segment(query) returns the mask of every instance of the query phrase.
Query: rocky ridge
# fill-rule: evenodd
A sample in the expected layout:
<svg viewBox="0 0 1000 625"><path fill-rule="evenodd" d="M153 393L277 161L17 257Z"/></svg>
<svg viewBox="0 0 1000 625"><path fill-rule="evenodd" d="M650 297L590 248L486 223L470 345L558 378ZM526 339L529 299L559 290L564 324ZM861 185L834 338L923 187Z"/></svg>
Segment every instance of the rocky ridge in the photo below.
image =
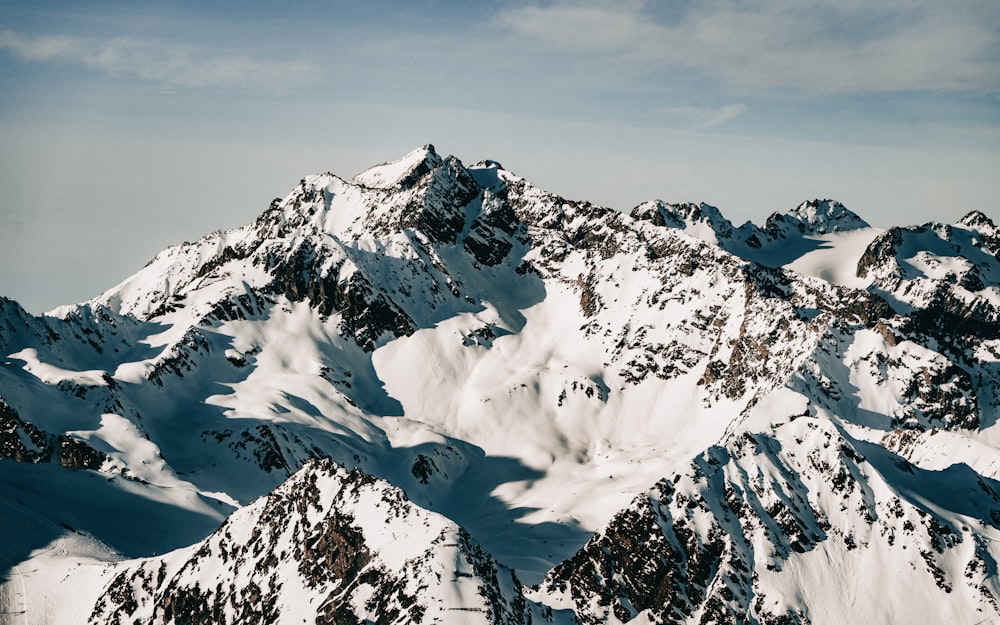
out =
<svg viewBox="0 0 1000 625"><path fill-rule="evenodd" d="M291 618L294 586L310 588L302 617L339 621L455 622L460 604L439 599L466 582L485 603L460 614L478 622L573 621L720 622L792 623L857 621L906 622L928 613L949 620L996 615L997 443L993 432L1000 398L997 229L982 212L953 223L877 231L837 202L815 199L757 225L732 226L714 206L650 202L625 213L545 192L489 160L469 167L426 146L346 181L330 173L307 178L249 225L165 250L129 279L87 304L60 310L58 317L31 317L13 302L1 301L0 338L7 360L0 373L7 458L55 458L52 440L78 440L91 454L69 465L129 477L139 489L169 487L247 505L203 542L184 551L121 564L93 611L94 622L194 622L201 617L227 622ZM869 237L850 268L862 289L795 270L798 260L846 237ZM881 603L849 583L857 570L901 577L927 604L893 595ZM392 531L420 551L389 564L378 542L397 517L413 521ZM412 529L429 523L449 535L446 541ZM377 493L398 503L376 504L357 493ZM538 587L523 588L504 564ZM613 507L590 505L576 490Z"/></svg>
<svg viewBox="0 0 1000 625"><path fill-rule="evenodd" d="M539 606L528 606L514 572L498 565L465 531L446 519L412 505L400 490L358 471L347 471L326 460L308 463L271 494L236 512L213 534L197 546L164 556L118 566L89 618L91 623L265 623L309 621L319 623L409 622L416 623L488 623L518 625L531 622L532 609L541 614Z"/></svg>

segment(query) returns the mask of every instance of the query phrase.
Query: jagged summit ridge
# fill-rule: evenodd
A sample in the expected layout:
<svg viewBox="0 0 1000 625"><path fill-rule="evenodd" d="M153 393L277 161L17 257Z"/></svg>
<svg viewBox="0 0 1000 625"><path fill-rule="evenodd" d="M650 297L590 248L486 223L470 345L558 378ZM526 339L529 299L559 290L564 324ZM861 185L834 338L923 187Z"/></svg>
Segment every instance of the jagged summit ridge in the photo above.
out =
<svg viewBox="0 0 1000 625"><path fill-rule="evenodd" d="M759 261L764 259L754 255L753 251L785 244L790 240L851 231L870 227L868 223L837 201L815 199L804 202L786 213L772 213L762 227L749 222L736 228L716 207L703 203L691 203L671 204L658 200L641 204L632 210L631 215L635 218L651 221L657 225L678 229L741 256L747 256Z"/></svg>
<svg viewBox="0 0 1000 625"><path fill-rule="evenodd" d="M989 234L995 232L997 227L993 221L985 214L981 211L975 210L969 212L958 221L957 225L964 226L978 230L985 234Z"/></svg>
<svg viewBox="0 0 1000 625"><path fill-rule="evenodd" d="M986 215L980 211L972 211L963 217L957 224L962 227L968 228L978 233L982 239L981 244L995 256L1000 255L1000 228Z"/></svg>
<svg viewBox="0 0 1000 625"><path fill-rule="evenodd" d="M518 220L534 227L559 222L566 200L540 191L491 160L467 168L455 156L441 157L430 143L396 160L369 169L347 182L331 173L306 177L287 197L276 201L255 223L233 231L216 233L194 243L167 249L138 274L96 299L117 311L143 316L170 308L169 300L198 277L212 278L223 267L242 259L269 273L289 260L310 257L324 260L318 272L320 278L341 264L329 255L340 256L337 242L383 239L414 230L439 243L460 243L478 251L479 260L493 265L511 249ZM763 229L748 223L736 229L715 207L707 204L669 204L658 200L634 208L630 217L681 230L738 255L762 261L747 251L775 244L790 237L841 231L866 223L835 201L817 200L805 203L786 215L773 214ZM267 277L255 270L242 269L252 287L263 287ZM314 288L301 284L291 296ZM270 289L288 291L275 284ZM172 276L163 275L167 266Z"/></svg>
<svg viewBox="0 0 1000 625"><path fill-rule="evenodd" d="M722 215L716 207L703 203L689 203L671 204L658 200L641 204L630 211L633 218L651 221L656 225L683 230L696 237L721 246L735 235L732 223Z"/></svg>
<svg viewBox="0 0 1000 625"><path fill-rule="evenodd" d="M126 560L104 578L87 576L107 566L51 566L66 588L94 589L77 604L98 606L93 620L149 623L167 613L218 622L268 620L277 606L293 622L527 622L575 623L712 620L769 623L968 621L999 615L994 536L1000 523L996 430L1000 409L1000 334L994 314L1000 273L983 218L886 230L864 226L829 199L807 202L767 225L735 227L710 204L643 203L629 214L552 194L488 160L470 167L427 146L348 181L330 173L307 177L248 225L166 250L140 271L87 306L66 309L57 317L34 317L0 299L0 397L5 426L0 451L21 462L0 462L0 503L14 514L29 505L57 537L72 526L119 547L123 538L94 518L95 505L66 511L48 503L77 488L93 503L120 491L131 497L114 526L131 528ZM167 548L144 534L172 534L160 520L162 510L215 521L212 528L174 535ZM49 542L29 540L3 516L0 523L27 557ZM867 591L889 577L892 601L879 601ZM50 479L65 466L88 467L68 478ZM920 590L911 609L901 588ZM239 508L216 532L221 515ZM65 440L73 454L55 454Z"/></svg>
<svg viewBox="0 0 1000 625"><path fill-rule="evenodd" d="M422 176L442 164L443 160L437 153L432 144L427 144L410 152L402 158L379 165L370 168L352 178L352 182L365 187L387 189L394 187L409 188Z"/></svg>
<svg viewBox="0 0 1000 625"><path fill-rule="evenodd" d="M798 228L801 232L815 234L826 234L834 232L841 232L870 226L866 221L837 201L826 199L815 199L803 203L788 213L787 216L799 222ZM771 217L777 219L778 213Z"/></svg>

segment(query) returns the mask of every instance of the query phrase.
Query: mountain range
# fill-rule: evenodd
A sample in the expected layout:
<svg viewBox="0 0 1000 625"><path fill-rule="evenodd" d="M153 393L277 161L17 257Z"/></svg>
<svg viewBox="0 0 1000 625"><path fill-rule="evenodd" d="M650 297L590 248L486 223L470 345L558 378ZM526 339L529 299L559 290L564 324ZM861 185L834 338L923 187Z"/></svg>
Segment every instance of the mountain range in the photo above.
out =
<svg viewBox="0 0 1000 625"><path fill-rule="evenodd" d="M427 145L347 180L330 173L308 176L247 225L166 249L126 280L87 302L34 316L6 297L0 301L0 616L8 623L566 623L1000 623L1000 426L1000 230L986 214L973 210L957 222L876 228L835 200L812 200L755 224L734 225L713 205L651 201L624 212L548 193L491 160L470 166Z"/></svg>

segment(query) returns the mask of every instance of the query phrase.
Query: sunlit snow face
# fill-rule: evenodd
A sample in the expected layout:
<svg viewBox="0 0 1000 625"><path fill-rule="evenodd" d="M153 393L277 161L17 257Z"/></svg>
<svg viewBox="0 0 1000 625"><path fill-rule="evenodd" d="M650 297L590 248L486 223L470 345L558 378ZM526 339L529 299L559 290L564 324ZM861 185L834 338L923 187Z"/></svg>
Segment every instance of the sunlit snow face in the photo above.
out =
<svg viewBox="0 0 1000 625"><path fill-rule="evenodd" d="M3 530L40 575L26 581L27 613L61 616L65 606L46 581L72 578L75 600L98 605L96 614L141 619L174 603L178 587L208 606L207 592L226 593L226 611L268 609L308 620L335 595L355 618L373 620L418 607L421 616L459 612L473 620L499 609L540 619L551 610L598 622L679 614L809 616L853 623L859 614L964 616L993 605L976 582L999 556L988 537L1000 511L995 485L997 268L991 223L971 216L955 224L879 231L834 202L815 200L738 228L709 204L644 203L628 214L550 194L494 164L465 165L426 146L347 180L328 174L308 176L252 223L165 250L138 272L85 305L63 308L58 317L32 317L11 300L0 299L0 394L4 453L21 459L0 461ZM921 593L872 593L873 581L893 574ZM107 561L126 556L109 583Z"/></svg>

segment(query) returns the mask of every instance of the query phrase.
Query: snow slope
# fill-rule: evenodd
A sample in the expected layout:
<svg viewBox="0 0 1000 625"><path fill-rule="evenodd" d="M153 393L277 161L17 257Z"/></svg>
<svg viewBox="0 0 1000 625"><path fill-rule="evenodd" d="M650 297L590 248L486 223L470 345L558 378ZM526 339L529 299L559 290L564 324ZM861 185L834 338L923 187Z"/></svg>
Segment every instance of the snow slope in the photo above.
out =
<svg viewBox="0 0 1000 625"><path fill-rule="evenodd" d="M234 622L279 611L289 619L328 617L332 595L354 619L417 621L401 602L326 576L300 596L302 567L323 561L301 534L343 508L359 519L355 549L399 579L415 552L397 560L375 529L393 517L379 504L346 496L344 483L378 484L379 493L406 492L406 523L389 532L426 556L420 574L452 581L406 594L445 623L459 617L433 606L468 607L452 595L475 596L500 571L517 571L503 587L505 611L459 613L502 623L501 613L556 619L689 622L747 612L751 622L909 622L918 612L973 622L996 615L995 547L1000 341L996 226L979 212L958 223L878 231L835 201L813 200L758 225L733 226L714 206L649 202L627 214L549 194L490 160L468 167L428 145L346 181L332 174L309 176L250 224L164 250L134 275L85 304L36 317L0 298L0 471L6 477L0 500L38 516L36 529L12 529L5 589L33 562L41 580L70 575L74 605L99 605L95 620L167 622L206 615ZM849 587L858 572L920 590L927 603L908 602L903 591L883 599ZM426 522L469 539L461 557L489 563L489 574L464 566L419 527ZM322 498L296 503L293 492L307 474L324 483ZM33 586L39 615L69 613L40 583ZM264 511L280 500L287 527L266 520ZM209 589L208 578L226 580L225 589ZM58 558L45 550L69 544Z"/></svg>
<svg viewBox="0 0 1000 625"><path fill-rule="evenodd" d="M200 545L160 557L135 561L116 567L90 618L90 623L133 622L294 623L313 621L327 623L379 621L518 624L531 622L531 611L541 616L540 606L528 606L514 573L501 567L463 530L445 518L412 505L400 490L357 471L348 472L328 461L310 463L268 496L238 511Z"/></svg>

